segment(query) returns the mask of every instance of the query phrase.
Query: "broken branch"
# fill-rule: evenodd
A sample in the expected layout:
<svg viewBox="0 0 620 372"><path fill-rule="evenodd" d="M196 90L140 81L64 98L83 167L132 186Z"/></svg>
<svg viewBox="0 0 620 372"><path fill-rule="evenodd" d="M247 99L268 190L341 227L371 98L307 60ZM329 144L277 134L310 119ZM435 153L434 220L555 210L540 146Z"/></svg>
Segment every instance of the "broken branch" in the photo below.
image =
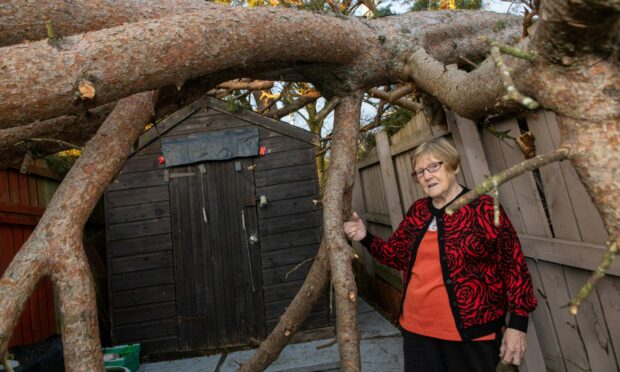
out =
<svg viewBox="0 0 620 372"><path fill-rule="evenodd" d="M450 215L461 208L482 195L498 187L502 184L526 172L554 162L567 159L571 154L569 149L564 147L559 147L554 151L546 154L540 155L525 161L505 170L494 176L490 177L456 200L446 209L446 213Z"/></svg>
<svg viewBox="0 0 620 372"><path fill-rule="evenodd" d="M540 105L536 101L529 97L523 95L519 92L514 83L510 75L509 69L505 64L500 54L500 50L498 46L491 46L491 55L499 72L505 89L507 93L507 98L511 99L518 102L524 106L531 110L537 109Z"/></svg>
<svg viewBox="0 0 620 372"><path fill-rule="evenodd" d="M607 250L602 259L601 262L597 268L591 275L587 281L582 287L574 298L569 302L569 313L574 316L576 316L583 301L585 301L599 281L604 277L611 266L618 253L618 239L614 239L607 242Z"/></svg>

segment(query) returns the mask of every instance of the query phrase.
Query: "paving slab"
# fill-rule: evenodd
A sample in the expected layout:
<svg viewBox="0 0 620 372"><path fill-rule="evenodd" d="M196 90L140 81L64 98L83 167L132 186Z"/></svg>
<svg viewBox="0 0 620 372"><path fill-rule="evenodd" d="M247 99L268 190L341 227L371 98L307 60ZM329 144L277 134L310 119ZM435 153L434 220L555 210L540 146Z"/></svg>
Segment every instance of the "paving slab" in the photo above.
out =
<svg viewBox="0 0 620 372"><path fill-rule="evenodd" d="M374 338L377 337L400 336L400 330L393 325L386 319L376 311L371 311L373 312L358 313L358 326L362 339Z"/></svg>
<svg viewBox="0 0 620 372"><path fill-rule="evenodd" d="M216 368L222 357L221 353L216 355L196 357L192 358L169 361L144 364L139 367L138 372L165 372L172 371L195 372L215 372Z"/></svg>
<svg viewBox="0 0 620 372"><path fill-rule="evenodd" d="M399 330L360 298L358 308L358 320L361 337L360 350L363 372L399 372L403 370L402 338ZM266 372L290 372L339 371L339 356L337 344L323 347L331 341L326 339L288 345L282 352L276 361L267 368ZM255 350L245 350L232 353L225 356L217 355L148 364L141 366L138 372L164 372L169 371L200 372L215 372L221 358L225 358L217 372L229 372L236 371L240 364L248 360Z"/></svg>

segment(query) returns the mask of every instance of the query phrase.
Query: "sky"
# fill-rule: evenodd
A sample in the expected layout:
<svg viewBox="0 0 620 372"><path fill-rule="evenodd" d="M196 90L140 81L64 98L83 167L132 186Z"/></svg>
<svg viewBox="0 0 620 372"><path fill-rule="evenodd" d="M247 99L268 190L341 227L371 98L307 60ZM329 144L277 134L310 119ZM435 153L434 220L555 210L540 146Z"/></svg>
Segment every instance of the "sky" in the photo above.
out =
<svg viewBox="0 0 620 372"><path fill-rule="evenodd" d="M502 0L483 0L484 9L491 11L505 14L509 12L513 14L523 14L523 7L519 0L510 1ZM390 0L382 1L379 7L391 6L393 12L398 14L407 12L411 6L412 1ZM365 103L362 106L362 125L374 118L375 110L373 106ZM293 114L281 119L283 121L288 122L305 129L308 129L303 118L297 114ZM325 120L324 126L322 132L322 137L327 135L331 132L333 123L333 111ZM320 98L317 104L319 110L325 103L324 99ZM362 10L360 16L365 12Z"/></svg>

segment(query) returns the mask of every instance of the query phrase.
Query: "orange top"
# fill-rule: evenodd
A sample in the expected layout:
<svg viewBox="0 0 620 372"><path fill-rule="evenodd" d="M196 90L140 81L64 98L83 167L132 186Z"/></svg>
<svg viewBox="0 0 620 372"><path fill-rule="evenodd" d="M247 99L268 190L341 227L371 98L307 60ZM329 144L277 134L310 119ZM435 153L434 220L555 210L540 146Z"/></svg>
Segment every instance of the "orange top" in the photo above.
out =
<svg viewBox="0 0 620 372"><path fill-rule="evenodd" d="M445 287L440 262L438 235L437 231L427 230L419 246L415 262L412 269L411 278L407 289L402 313L400 319L400 325L406 330L418 334L439 339L451 341L462 341L458 330L449 303L448 293ZM495 340L495 335L491 334L474 340Z"/></svg>

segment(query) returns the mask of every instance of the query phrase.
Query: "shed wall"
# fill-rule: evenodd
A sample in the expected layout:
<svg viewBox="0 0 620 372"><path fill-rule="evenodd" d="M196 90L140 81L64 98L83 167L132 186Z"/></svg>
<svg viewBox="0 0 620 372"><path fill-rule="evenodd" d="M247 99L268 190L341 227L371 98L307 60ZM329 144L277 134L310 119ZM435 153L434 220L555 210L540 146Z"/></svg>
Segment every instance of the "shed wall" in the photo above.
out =
<svg viewBox="0 0 620 372"><path fill-rule="evenodd" d="M146 354L178 350L178 342L173 246L171 233L170 194L165 172L158 162L161 149L159 140L155 140L130 158L117 178L109 187L106 194L110 275L110 297L113 341L118 343L140 341ZM270 331L302 284L310 264L309 260L316 254L320 243L321 212L314 200L319 198L313 145L268 129L259 125L260 144L266 148L265 156L253 158L256 196L266 195L268 202L262 209L257 206L262 268L266 329ZM197 111L169 129L163 136L180 137L188 134L256 125L224 112L209 109ZM329 324L326 304L325 300L315 308L304 327L312 328ZM290 270L305 261L301 266L287 275Z"/></svg>

